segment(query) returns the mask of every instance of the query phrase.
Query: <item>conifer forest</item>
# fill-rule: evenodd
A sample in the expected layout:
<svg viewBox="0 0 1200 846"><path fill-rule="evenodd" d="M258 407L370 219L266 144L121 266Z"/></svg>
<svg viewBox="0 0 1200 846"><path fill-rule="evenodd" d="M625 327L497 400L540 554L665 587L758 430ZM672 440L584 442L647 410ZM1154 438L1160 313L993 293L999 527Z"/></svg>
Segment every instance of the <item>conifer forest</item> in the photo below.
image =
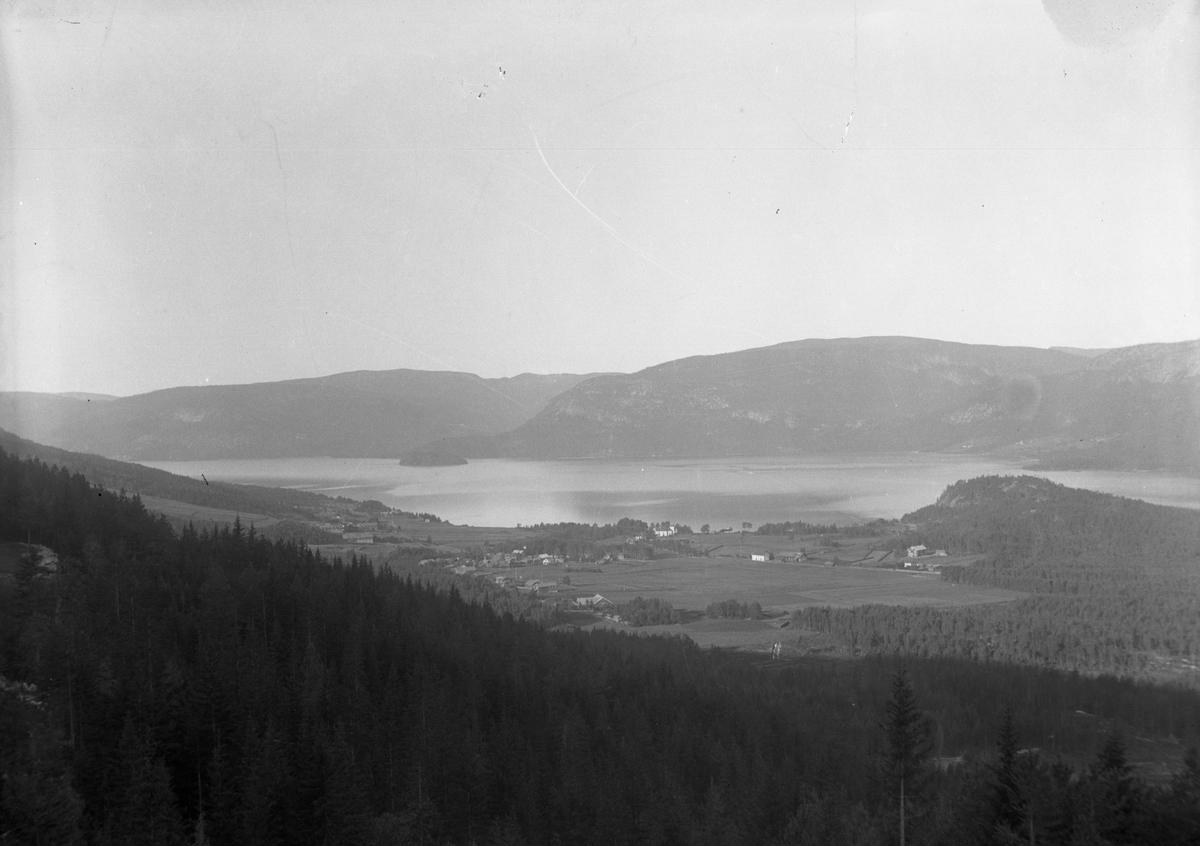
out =
<svg viewBox="0 0 1200 846"><path fill-rule="evenodd" d="M772 663L733 650L703 649L684 638L569 629L535 603L499 600L467 579L423 578L420 566L381 567L357 558L329 560L300 542L266 539L250 526L177 531L134 496L93 486L82 475L0 452L0 541L41 544L58 556L52 567L30 555L0 591L0 844L325 844L1018 844L1200 844L1200 697L1194 689L1139 677L1138 655L1167 647L1180 657L1195 656L1195 519L1131 505L1072 503L1072 511L965 508L970 520L949 519L984 483L963 490L931 517L924 543L978 548L990 556L951 577L1030 591L1031 599L983 610L813 609L797 619L869 646L855 659L805 657ZM1168 777L1145 779L1133 767L1130 746L1139 736L1169 738L1188 751ZM1157 564L1131 574L1116 564L1133 546L1154 548ZM1059 543L1059 525L1087 542Z"/></svg>

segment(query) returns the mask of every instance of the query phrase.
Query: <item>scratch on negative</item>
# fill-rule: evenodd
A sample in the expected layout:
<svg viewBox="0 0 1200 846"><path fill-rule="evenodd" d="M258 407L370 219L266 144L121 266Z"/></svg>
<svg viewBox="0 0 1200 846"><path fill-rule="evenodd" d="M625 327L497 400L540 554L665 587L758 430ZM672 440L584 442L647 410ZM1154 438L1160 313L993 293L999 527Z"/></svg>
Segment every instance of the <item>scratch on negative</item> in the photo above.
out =
<svg viewBox="0 0 1200 846"><path fill-rule="evenodd" d="M551 176L569 197L611 234L616 240L649 263L676 278L691 285L698 284L682 274L667 267L643 251L625 238L613 227L597 214L574 194L559 177L550 165L531 126L530 128L536 150Z"/></svg>
<svg viewBox="0 0 1200 846"><path fill-rule="evenodd" d="M843 132L842 138L840 143L844 144L857 106L858 84L858 44L857 21L857 2L855 2L853 23L854 43L853 51L854 61L854 100L849 117Z"/></svg>

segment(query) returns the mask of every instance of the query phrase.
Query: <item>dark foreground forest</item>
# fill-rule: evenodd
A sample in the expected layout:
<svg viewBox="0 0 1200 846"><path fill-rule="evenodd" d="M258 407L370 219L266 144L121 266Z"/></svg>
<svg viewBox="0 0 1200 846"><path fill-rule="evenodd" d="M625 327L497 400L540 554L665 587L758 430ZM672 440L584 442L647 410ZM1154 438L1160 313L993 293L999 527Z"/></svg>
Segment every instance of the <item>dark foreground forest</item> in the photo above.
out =
<svg viewBox="0 0 1200 846"><path fill-rule="evenodd" d="M466 589L439 587L358 561L327 561L299 543L269 542L240 526L212 533L175 532L134 498L93 487L84 477L0 453L0 541L27 541L56 550L56 567L27 555L0 587L0 842L50 844L725 844L878 844L898 842L902 815L907 843L1200 843L1200 763L1193 752L1172 779L1149 785L1133 775L1126 750L1127 732L1197 742L1200 699L1193 692L1040 669L950 659L761 662L672 638L547 630L531 613L498 612ZM1083 709L1108 728L1088 733L1070 718Z"/></svg>

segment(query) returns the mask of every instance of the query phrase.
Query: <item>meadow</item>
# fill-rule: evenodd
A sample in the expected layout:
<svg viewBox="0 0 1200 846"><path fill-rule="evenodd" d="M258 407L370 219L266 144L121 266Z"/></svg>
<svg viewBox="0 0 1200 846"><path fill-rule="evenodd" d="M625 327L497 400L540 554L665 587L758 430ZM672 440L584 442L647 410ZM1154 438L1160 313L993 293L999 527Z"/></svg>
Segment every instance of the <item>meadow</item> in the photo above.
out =
<svg viewBox="0 0 1200 846"><path fill-rule="evenodd" d="M279 518L257 513L250 513L231 509L206 506L153 496L141 496L141 500L147 509L165 515L176 527L190 522L198 527L231 524L238 518L246 528L252 525L260 529L279 523Z"/></svg>
<svg viewBox="0 0 1200 846"><path fill-rule="evenodd" d="M1017 591L947 583L934 573L906 571L880 567L826 566L820 563L764 561L722 557L633 560L586 567L536 566L494 571L512 576L519 582L534 578L560 582L557 594L550 597L562 600L599 594L619 605L638 597L663 599L685 613L680 624L637 628L643 634L684 634L701 646L733 647L762 652L779 640L789 655L815 653L840 654L846 650L831 637L786 629L792 610L807 606L850 607L869 604L945 607L1012 601L1026 595ZM708 619L702 613L710 603L728 599L761 605L765 618L758 620ZM570 616L568 622L581 627L629 627L585 613Z"/></svg>
<svg viewBox="0 0 1200 846"><path fill-rule="evenodd" d="M845 607L867 604L957 606L1011 600L1024 596L1018 592L978 586L955 585L941 580L937 574L865 567L828 567L819 564L718 558L677 558L604 565L599 572L569 572L572 592L587 595L598 593L619 604L638 596L668 600L677 608L704 609L710 602L733 598L740 602L759 602L766 613L789 613L796 608L813 605ZM547 567L533 567L532 572L556 569Z"/></svg>

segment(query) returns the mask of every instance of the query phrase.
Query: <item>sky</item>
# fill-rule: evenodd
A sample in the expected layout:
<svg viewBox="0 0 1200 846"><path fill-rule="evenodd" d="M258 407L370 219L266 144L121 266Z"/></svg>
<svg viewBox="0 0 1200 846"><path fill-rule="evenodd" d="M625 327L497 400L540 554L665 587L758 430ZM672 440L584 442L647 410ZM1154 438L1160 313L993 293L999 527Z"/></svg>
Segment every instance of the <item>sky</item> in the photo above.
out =
<svg viewBox="0 0 1200 846"><path fill-rule="evenodd" d="M492 378L528 372L629 372L672 359L812 338L906 335L972 343L1099 348L1200 338L1200 7L1195 0L860 2L517 0L510 2L137 2L8 0L0 23L0 389L128 395L172 386L270 381L365 369L461 370Z"/></svg>

